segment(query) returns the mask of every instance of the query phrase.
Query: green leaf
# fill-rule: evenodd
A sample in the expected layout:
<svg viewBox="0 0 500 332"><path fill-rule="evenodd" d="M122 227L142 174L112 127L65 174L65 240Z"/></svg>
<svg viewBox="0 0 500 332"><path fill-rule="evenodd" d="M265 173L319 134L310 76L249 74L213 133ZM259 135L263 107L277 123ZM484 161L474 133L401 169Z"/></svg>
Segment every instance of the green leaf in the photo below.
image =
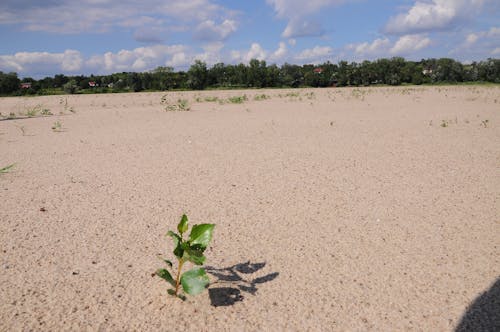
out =
<svg viewBox="0 0 500 332"><path fill-rule="evenodd" d="M175 290L173 289L168 289L167 292L169 295L175 296Z"/></svg>
<svg viewBox="0 0 500 332"><path fill-rule="evenodd" d="M164 262L172 268L173 266L172 262L169 260L163 259Z"/></svg>
<svg viewBox="0 0 500 332"><path fill-rule="evenodd" d="M181 283L184 291L188 294L192 295L196 295L202 292L206 288L209 283L209 278L204 269L202 268L194 268L184 273L181 277Z"/></svg>
<svg viewBox="0 0 500 332"><path fill-rule="evenodd" d="M187 214L183 214L179 223L177 227L178 230L181 235L188 230L188 217L185 215Z"/></svg>
<svg viewBox="0 0 500 332"><path fill-rule="evenodd" d="M156 271L156 275L170 283L174 288L175 286L175 282L173 278L169 272L165 269L160 269Z"/></svg>
<svg viewBox="0 0 500 332"><path fill-rule="evenodd" d="M171 236L174 242L174 247L175 245L174 252L173 250L174 255L180 259L183 256L184 250L182 247L182 242L181 237L177 234L171 231L168 231L166 235Z"/></svg>
<svg viewBox="0 0 500 332"><path fill-rule="evenodd" d="M184 255L183 257L187 260L188 260L197 265L201 265L205 262L206 258L203 254L203 251L192 247L190 247L185 250Z"/></svg>
<svg viewBox="0 0 500 332"><path fill-rule="evenodd" d="M191 231L189 241L191 245L197 245L198 249L205 250L212 238L213 227L216 225L212 224L201 224L199 225L194 225Z"/></svg>

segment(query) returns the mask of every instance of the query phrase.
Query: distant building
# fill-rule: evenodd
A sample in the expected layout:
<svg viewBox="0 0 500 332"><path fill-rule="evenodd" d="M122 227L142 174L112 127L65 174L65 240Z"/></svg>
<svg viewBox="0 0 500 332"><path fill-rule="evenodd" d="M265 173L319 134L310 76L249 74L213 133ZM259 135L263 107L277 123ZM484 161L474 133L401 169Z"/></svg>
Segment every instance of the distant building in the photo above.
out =
<svg viewBox="0 0 500 332"><path fill-rule="evenodd" d="M30 89L32 87L32 83L30 82L22 82L20 86L21 89Z"/></svg>
<svg viewBox="0 0 500 332"><path fill-rule="evenodd" d="M88 82L89 86L90 87L96 87L99 85L94 81L90 81Z"/></svg>
<svg viewBox="0 0 500 332"><path fill-rule="evenodd" d="M324 70L320 67L316 68L314 68L313 72L317 74L321 74L323 71Z"/></svg>
<svg viewBox="0 0 500 332"><path fill-rule="evenodd" d="M423 75L431 75L433 72L433 70L431 69L424 69L422 72Z"/></svg>

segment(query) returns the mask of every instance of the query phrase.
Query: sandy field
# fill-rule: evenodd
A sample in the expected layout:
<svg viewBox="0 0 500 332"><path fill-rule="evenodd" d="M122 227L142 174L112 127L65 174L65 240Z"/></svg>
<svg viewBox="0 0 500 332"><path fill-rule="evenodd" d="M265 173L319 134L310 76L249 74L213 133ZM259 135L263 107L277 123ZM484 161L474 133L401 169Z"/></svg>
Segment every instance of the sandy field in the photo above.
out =
<svg viewBox="0 0 500 332"><path fill-rule="evenodd" d="M500 86L448 86L180 92L0 98L0 168L16 163L0 175L0 331L156 331L440 331L493 330L500 327ZM183 301L167 296L168 283L152 274L163 265L157 254L173 259L172 242L164 234L174 228L184 212L192 223L215 223L214 238L206 253L211 284L206 292ZM175 108L179 99L187 99L191 111L166 111L167 103Z"/></svg>

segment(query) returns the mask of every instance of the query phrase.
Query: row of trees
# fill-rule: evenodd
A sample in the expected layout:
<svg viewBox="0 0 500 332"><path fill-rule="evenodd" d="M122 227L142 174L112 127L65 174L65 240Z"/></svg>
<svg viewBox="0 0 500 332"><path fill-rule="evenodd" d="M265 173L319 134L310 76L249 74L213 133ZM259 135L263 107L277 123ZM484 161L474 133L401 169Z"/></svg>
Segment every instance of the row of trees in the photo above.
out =
<svg viewBox="0 0 500 332"><path fill-rule="evenodd" d="M206 63L197 60L187 71L175 71L169 67L160 67L148 72L126 72L95 76L67 76L60 74L38 80L30 78L19 79L16 73L4 73L0 71L0 95L49 94L64 91L68 93L87 93L137 91L159 91L177 89L238 88L291 87L364 86L375 84L400 85L405 83L409 84L473 82L489 82L500 83L500 59L490 59L466 65L449 58L425 59L417 62L398 57L389 59L381 59L374 61L352 62L340 61L337 65L329 62L318 65L305 64L301 66L286 63L280 66L253 59L247 64L234 65L219 63L208 68Z"/></svg>

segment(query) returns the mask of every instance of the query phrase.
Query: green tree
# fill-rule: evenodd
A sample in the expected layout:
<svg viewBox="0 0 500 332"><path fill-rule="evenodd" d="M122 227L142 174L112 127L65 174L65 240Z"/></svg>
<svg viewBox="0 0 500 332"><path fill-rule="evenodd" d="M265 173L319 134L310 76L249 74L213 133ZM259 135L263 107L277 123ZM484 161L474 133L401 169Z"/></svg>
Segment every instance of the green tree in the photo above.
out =
<svg viewBox="0 0 500 332"><path fill-rule="evenodd" d="M206 63L199 60L196 60L194 64L190 67L187 74L188 76L188 84L191 89L199 90L203 90L207 87L208 77L208 72L207 68Z"/></svg>

